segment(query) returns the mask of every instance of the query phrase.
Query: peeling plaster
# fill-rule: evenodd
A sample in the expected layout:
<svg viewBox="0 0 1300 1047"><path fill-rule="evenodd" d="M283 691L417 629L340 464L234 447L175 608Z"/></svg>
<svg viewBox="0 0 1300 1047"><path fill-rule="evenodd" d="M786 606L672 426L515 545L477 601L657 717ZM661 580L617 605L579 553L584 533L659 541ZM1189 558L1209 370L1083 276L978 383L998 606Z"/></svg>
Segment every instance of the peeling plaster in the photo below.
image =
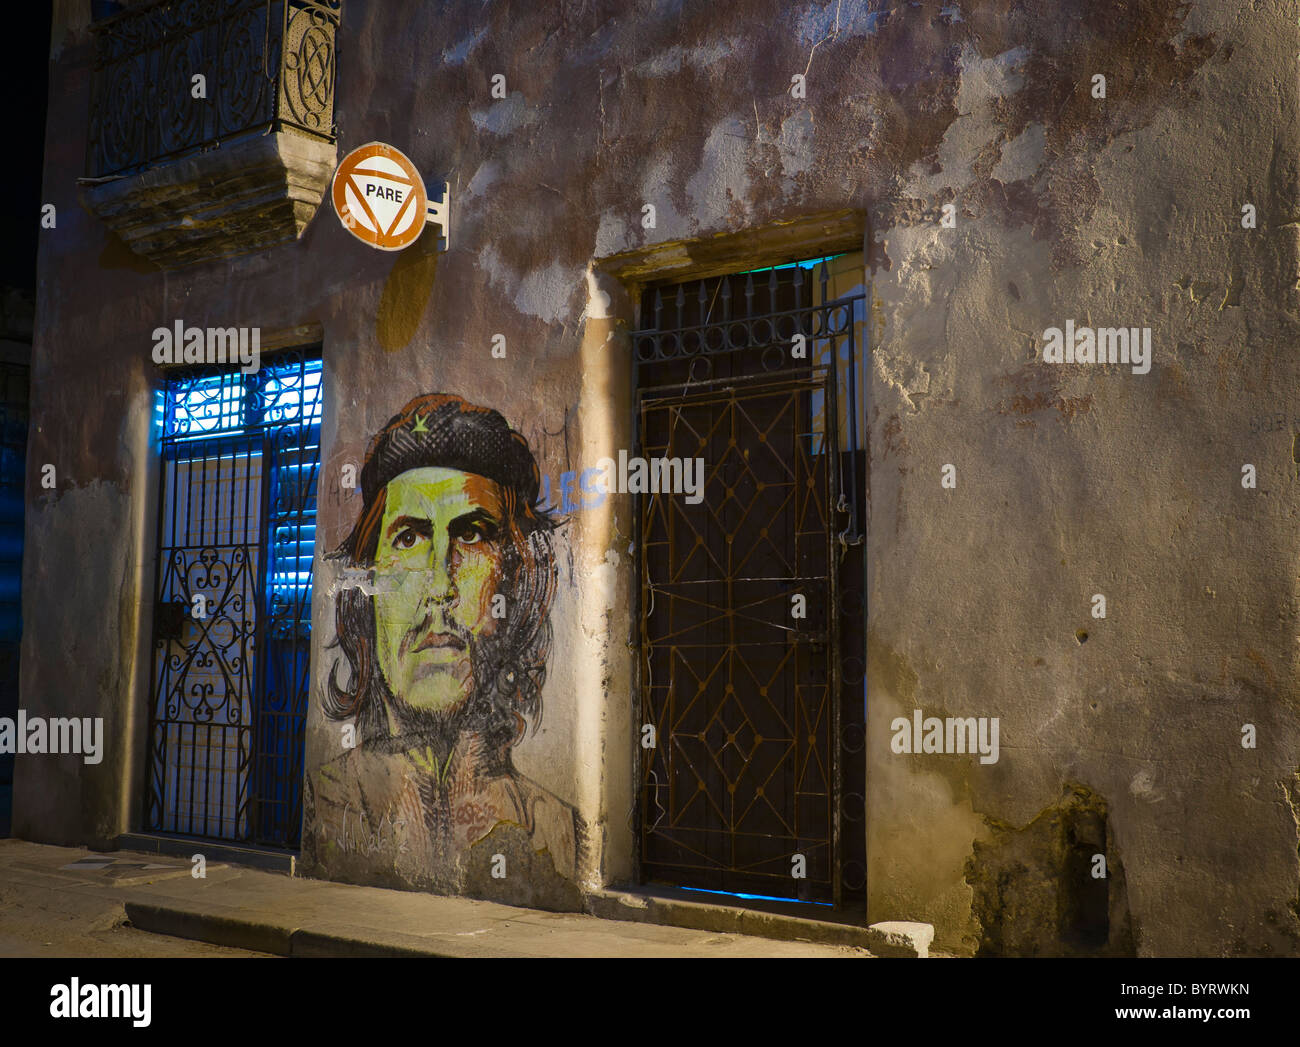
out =
<svg viewBox="0 0 1300 1047"><path fill-rule="evenodd" d="M1161 803L1165 798L1164 794L1156 787L1154 778L1150 770L1142 769L1132 779L1129 786L1130 793L1136 799L1150 803Z"/></svg>
<svg viewBox="0 0 1300 1047"><path fill-rule="evenodd" d="M626 222L616 213L608 211L602 214L596 234L593 255L599 259L627 249L630 245L630 239Z"/></svg>
<svg viewBox="0 0 1300 1047"><path fill-rule="evenodd" d="M748 127L740 120L733 117L721 121L713 127L705 144L700 169L686 182L686 190L702 228L711 228L727 224L733 210L738 207L747 212L750 183L746 168L749 157Z"/></svg>
<svg viewBox="0 0 1300 1047"><path fill-rule="evenodd" d="M457 65L464 63L468 56L486 36L490 27L486 24L476 32L460 40L452 47L441 52L444 64Z"/></svg>
<svg viewBox="0 0 1300 1047"><path fill-rule="evenodd" d="M521 92L516 91L484 109L474 112L471 117L476 128L495 135L504 136L522 127L535 123L539 115L538 110L526 103Z"/></svg>
<svg viewBox="0 0 1300 1047"><path fill-rule="evenodd" d="M868 11L866 5L854 0L846 4L841 0L830 0L823 6L810 8L802 13L797 22L798 39L805 44L815 44L834 34L843 37L857 37L870 36L876 32L879 22L893 11Z"/></svg>
<svg viewBox="0 0 1300 1047"><path fill-rule="evenodd" d="M462 201L469 197L478 197L485 196L492 185L501 177L501 165L494 160L489 160L479 165L473 176L462 192L461 197Z"/></svg>
<svg viewBox="0 0 1300 1047"><path fill-rule="evenodd" d="M993 103L1021 90L1024 80L1018 69L1029 55L1029 47L1016 47L989 59L982 58L972 45L968 43L963 46L959 62L960 78L955 100L958 115L945 132L937 159L938 172L931 174L926 164L914 164L912 184L916 195L929 196L944 189L965 189L974 179L973 166L987 145L995 139L999 131Z"/></svg>
<svg viewBox="0 0 1300 1047"><path fill-rule="evenodd" d="M553 323L562 316L567 315L570 301L575 291L584 281L584 272L582 268L554 262L543 268L532 270L521 277L507 266L493 245L488 244L480 251L478 266L487 272L489 281L494 287L501 286L508 293L514 287L513 303L521 313L537 317L548 323Z"/></svg>
<svg viewBox="0 0 1300 1047"><path fill-rule="evenodd" d="M631 73L650 78L657 78L679 73L684 65L696 69L707 69L735 52L739 42L735 37L726 40L686 49L676 45L634 66Z"/></svg>
<svg viewBox="0 0 1300 1047"><path fill-rule="evenodd" d="M992 172L992 177L1005 183L1028 179L1035 174L1043 162L1046 144L1045 130L1042 124L1035 123L1029 126L1019 135L1003 146L1000 160Z"/></svg>
<svg viewBox="0 0 1300 1047"><path fill-rule="evenodd" d="M683 238L695 231L673 204L668 188L677 181L673 173L669 156L661 155L654 160L653 165L647 169L640 186L640 201L655 206L656 226L655 230L646 230L647 240L655 242Z"/></svg>
<svg viewBox="0 0 1300 1047"><path fill-rule="evenodd" d="M791 194L797 177L812 170L815 162L814 137L815 123L812 111L806 108L782 121L781 129L775 143L780 155L784 179L784 191Z"/></svg>

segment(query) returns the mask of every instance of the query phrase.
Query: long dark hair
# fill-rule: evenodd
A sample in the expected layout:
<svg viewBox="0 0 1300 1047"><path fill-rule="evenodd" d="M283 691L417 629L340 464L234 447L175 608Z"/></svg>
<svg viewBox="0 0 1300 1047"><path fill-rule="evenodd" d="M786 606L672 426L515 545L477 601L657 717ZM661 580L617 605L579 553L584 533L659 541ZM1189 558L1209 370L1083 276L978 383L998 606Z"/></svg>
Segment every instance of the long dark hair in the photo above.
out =
<svg viewBox="0 0 1300 1047"><path fill-rule="evenodd" d="M491 635L477 637L470 645L473 694L451 725L454 733L468 728L479 732L489 753L500 759L508 758L508 749L525 735L529 721L535 731L541 720L541 694L552 637L549 612L558 585L552 534L560 520L535 507L540 481L537 465L526 440L497 412L447 394L427 394L411 400L371 441L362 470L363 508L351 533L329 558L343 561L346 567L365 569L375 566L388 481L411 468L445 467L486 476L502 488L505 519L502 531L501 580L497 591L506 596L506 617ZM354 587L338 591L335 606L336 641L351 672L346 685L338 680L339 663L331 670L323 701L324 714L331 719L356 719L361 737L369 742L387 736L383 707L397 703L380 670L376 650L376 626L373 597Z"/></svg>

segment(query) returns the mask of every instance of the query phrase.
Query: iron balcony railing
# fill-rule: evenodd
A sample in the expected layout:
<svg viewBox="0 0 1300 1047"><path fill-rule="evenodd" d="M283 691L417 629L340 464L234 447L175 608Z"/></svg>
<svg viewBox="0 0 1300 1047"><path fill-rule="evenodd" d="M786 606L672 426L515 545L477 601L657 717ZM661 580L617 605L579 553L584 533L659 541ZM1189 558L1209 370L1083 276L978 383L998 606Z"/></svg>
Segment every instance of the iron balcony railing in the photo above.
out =
<svg viewBox="0 0 1300 1047"><path fill-rule="evenodd" d="M87 167L91 178L126 174L219 144L223 140L245 132L287 130L334 142L335 42L342 0L148 0L94 25L94 57ZM204 77L202 93L196 90L196 74Z"/></svg>

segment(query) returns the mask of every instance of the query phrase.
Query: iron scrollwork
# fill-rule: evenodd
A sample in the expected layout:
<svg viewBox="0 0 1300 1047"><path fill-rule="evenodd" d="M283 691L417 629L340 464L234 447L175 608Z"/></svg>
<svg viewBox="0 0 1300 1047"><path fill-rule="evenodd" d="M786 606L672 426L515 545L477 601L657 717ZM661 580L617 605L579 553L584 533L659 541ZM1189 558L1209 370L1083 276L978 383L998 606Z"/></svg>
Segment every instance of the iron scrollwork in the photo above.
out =
<svg viewBox="0 0 1300 1047"><path fill-rule="evenodd" d="M159 545L146 827L154 830L291 847L299 843L303 742L308 688L312 552L319 480L320 358L284 352L253 374L210 368L170 376L162 404Z"/></svg>
<svg viewBox="0 0 1300 1047"><path fill-rule="evenodd" d="M94 178L130 173L160 162L215 146L243 132L284 129L334 142L335 45L342 0L152 0L95 24L88 171ZM204 77L202 97L196 97L198 74Z"/></svg>

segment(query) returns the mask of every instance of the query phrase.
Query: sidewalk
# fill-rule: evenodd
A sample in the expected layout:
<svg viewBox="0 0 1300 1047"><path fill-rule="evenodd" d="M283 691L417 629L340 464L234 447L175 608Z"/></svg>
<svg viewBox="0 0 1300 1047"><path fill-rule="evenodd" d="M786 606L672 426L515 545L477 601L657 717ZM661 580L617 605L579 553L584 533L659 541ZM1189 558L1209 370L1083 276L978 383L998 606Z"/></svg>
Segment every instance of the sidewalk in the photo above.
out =
<svg viewBox="0 0 1300 1047"><path fill-rule="evenodd" d="M761 938L510 907L488 902L309 880L243 867L208 863L204 879L193 878L189 861L123 850L105 853L0 838L0 924L8 913L38 909L67 934L70 920L86 932L125 919L141 930L281 956L611 957L868 957L870 953L858 947Z"/></svg>

